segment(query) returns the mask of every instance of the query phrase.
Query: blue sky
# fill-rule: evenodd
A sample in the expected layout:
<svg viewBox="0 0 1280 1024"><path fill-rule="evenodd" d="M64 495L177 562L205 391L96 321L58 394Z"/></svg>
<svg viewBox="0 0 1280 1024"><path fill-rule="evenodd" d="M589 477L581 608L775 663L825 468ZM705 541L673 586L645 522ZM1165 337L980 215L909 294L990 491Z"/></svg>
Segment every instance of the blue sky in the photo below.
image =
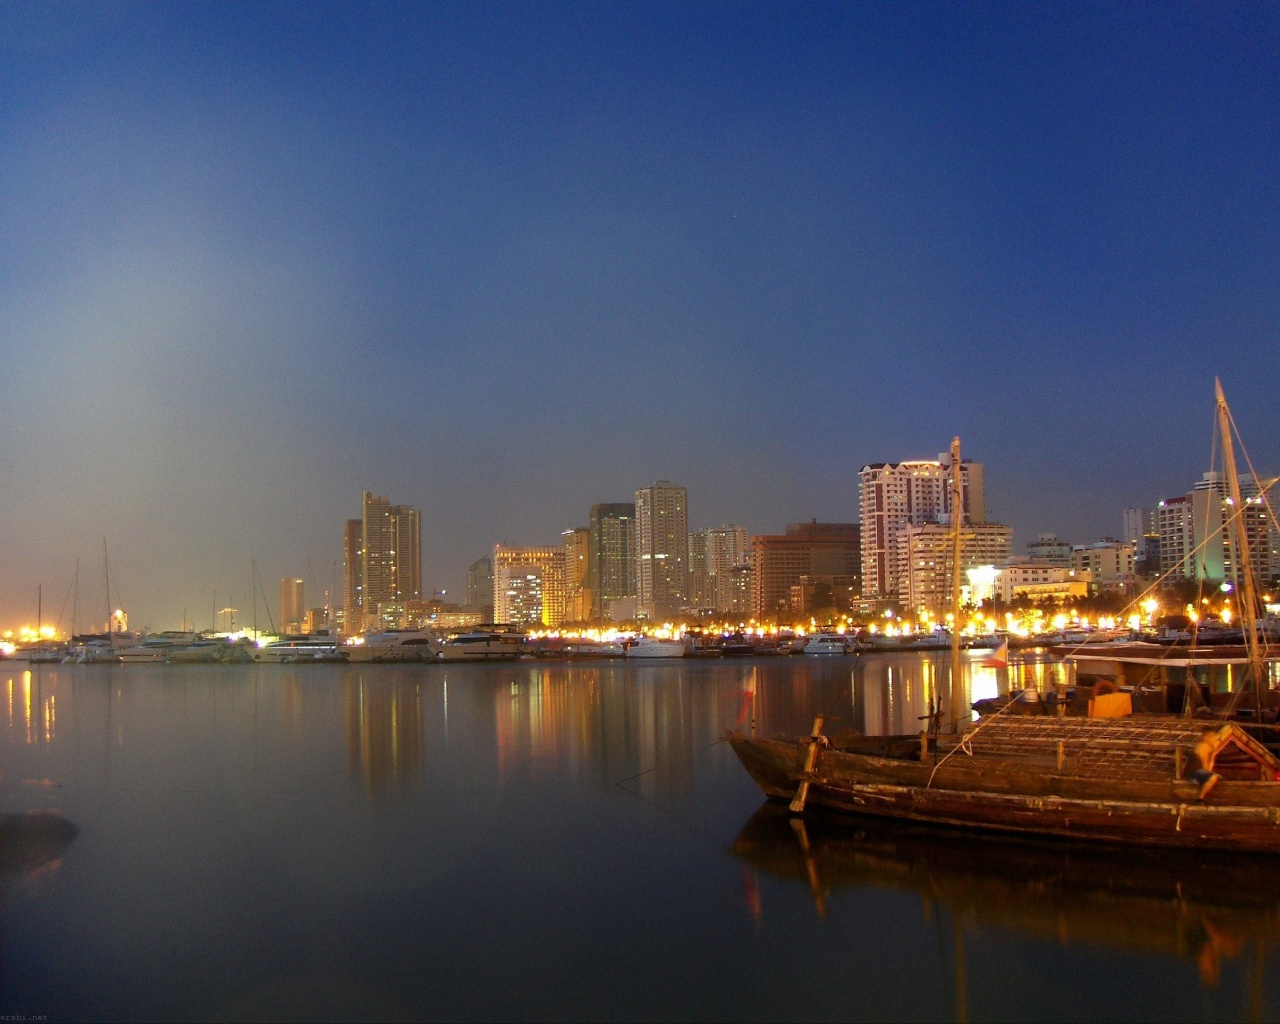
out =
<svg viewBox="0 0 1280 1024"><path fill-rule="evenodd" d="M986 463L990 515L1014 525L1019 546L1046 530L1081 543L1119 532L1122 509L1185 491L1209 464L1213 375L1220 375L1258 470L1280 473L1277 322L1280 12L1268 5L137 4L0 6L0 585L0 625L31 617L38 582L55 616L80 557L82 605L99 606L102 537L134 624L173 628L183 611L205 625L214 591L247 608L252 558L273 595L282 575L305 575L311 603L340 578L340 530L366 488L423 508L426 584L459 593L466 565L498 542L541 544L660 477L687 485L694 527L729 521L766 533L801 519L856 519L856 470L866 462L935 456L959 433L967 456Z"/></svg>

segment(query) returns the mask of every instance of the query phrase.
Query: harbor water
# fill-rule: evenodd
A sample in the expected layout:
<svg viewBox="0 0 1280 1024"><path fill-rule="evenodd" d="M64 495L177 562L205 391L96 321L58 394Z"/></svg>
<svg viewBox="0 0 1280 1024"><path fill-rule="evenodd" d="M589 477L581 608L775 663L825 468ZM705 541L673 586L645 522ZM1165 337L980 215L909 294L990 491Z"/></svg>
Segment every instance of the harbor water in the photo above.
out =
<svg viewBox="0 0 1280 1024"><path fill-rule="evenodd" d="M948 706L948 655L944 652L837 657L426 665L0 666L0 866L0 1015L55 1020L854 1020L1269 1019L1280 1013L1280 903L1272 861L996 839L854 819L792 818L765 803L722 738L726 730L806 734L816 711L829 715L828 732L917 733L932 703ZM1064 670L1046 657L998 668L980 651L964 653L965 700L998 695L1011 683L1051 688Z"/></svg>

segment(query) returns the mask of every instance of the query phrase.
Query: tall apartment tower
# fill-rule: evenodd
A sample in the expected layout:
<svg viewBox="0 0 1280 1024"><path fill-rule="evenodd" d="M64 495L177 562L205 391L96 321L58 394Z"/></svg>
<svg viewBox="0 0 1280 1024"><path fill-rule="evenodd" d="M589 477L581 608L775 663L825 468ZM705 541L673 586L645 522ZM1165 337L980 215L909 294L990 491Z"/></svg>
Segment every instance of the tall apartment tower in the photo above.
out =
<svg viewBox="0 0 1280 1024"><path fill-rule="evenodd" d="M364 491L363 496L363 596L362 605L366 619L377 614L380 605L393 603L395 599L396 575L395 548L395 531L390 502L387 498Z"/></svg>
<svg viewBox="0 0 1280 1024"><path fill-rule="evenodd" d="M421 520L420 511L409 505L391 505L387 498L365 491L362 497L362 519L348 520L344 537L344 631L350 635L376 625L401 625L404 618L404 605L422 600Z"/></svg>
<svg viewBox="0 0 1280 1024"><path fill-rule="evenodd" d="M280 582L280 629L286 633L295 633L301 631L306 614L304 595L304 580L296 578L285 578Z"/></svg>
<svg viewBox="0 0 1280 1024"><path fill-rule="evenodd" d="M691 534L689 542L689 603L700 608L709 608L719 612L733 610L734 598L730 570L747 564L750 558L747 531L743 527L725 524Z"/></svg>
<svg viewBox="0 0 1280 1024"><path fill-rule="evenodd" d="M1208 472L1183 499L1168 499L1160 504L1161 521L1161 569L1191 578L1231 581L1236 578L1239 570L1233 531L1227 527L1234 513L1227 494L1227 482L1221 473ZM1255 578L1266 582L1280 571L1280 536L1261 497L1274 484L1274 480L1258 480L1251 473L1240 476L1239 483L1245 507L1240 514L1248 542L1251 563ZM1171 538L1171 548L1166 559L1165 546L1166 532ZM1179 522L1178 510L1183 513Z"/></svg>
<svg viewBox="0 0 1280 1024"><path fill-rule="evenodd" d="M1160 546L1160 572L1171 576L1187 578L1194 578L1196 574L1194 552L1196 545L1194 523L1193 504L1189 496L1181 496L1160 501L1156 509L1157 528Z"/></svg>
<svg viewBox="0 0 1280 1024"><path fill-rule="evenodd" d="M951 513L948 481L950 459L942 454L937 460L869 464L860 470L861 547L863 596L870 598L896 599L903 567L899 563L899 535L907 526L949 523ZM961 467L965 521L976 524L986 522L983 465L969 460L962 460Z"/></svg>
<svg viewBox="0 0 1280 1024"><path fill-rule="evenodd" d="M349 635L359 633L363 628L363 521L359 519L347 519L343 536L343 631Z"/></svg>
<svg viewBox="0 0 1280 1024"><path fill-rule="evenodd" d="M687 602L688 588L688 530L687 489L661 479L649 487L638 490L635 495L636 535L637 616L657 620L674 619Z"/></svg>
<svg viewBox="0 0 1280 1024"><path fill-rule="evenodd" d="M635 551L636 544L635 529L636 507L634 503L604 503L591 506L589 523L588 587L592 592L591 620L598 621L608 618L613 601L632 601L636 596Z"/></svg>
<svg viewBox="0 0 1280 1024"><path fill-rule="evenodd" d="M494 621L494 576L492 559L484 557L472 562L467 571L467 593L466 606L471 609L481 611L485 621Z"/></svg>
<svg viewBox="0 0 1280 1024"><path fill-rule="evenodd" d="M422 600L421 513L416 508L406 505L395 505L391 510L393 538L394 574L394 598L397 604Z"/></svg>
<svg viewBox="0 0 1280 1024"><path fill-rule="evenodd" d="M1129 544L1139 548L1145 538L1157 533L1156 522L1156 510L1152 508L1131 507L1124 510L1122 539Z"/></svg>
<svg viewBox="0 0 1280 1024"><path fill-rule="evenodd" d="M564 608L563 622L585 622L591 617L593 602L589 583L590 545L591 530L587 526L562 531Z"/></svg>

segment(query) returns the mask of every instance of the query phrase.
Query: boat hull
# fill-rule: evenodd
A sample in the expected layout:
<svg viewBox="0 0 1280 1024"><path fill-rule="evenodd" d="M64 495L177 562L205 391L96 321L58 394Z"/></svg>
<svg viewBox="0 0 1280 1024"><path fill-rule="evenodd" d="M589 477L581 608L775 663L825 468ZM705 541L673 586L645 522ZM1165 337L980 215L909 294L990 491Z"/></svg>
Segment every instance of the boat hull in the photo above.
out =
<svg viewBox="0 0 1280 1024"><path fill-rule="evenodd" d="M1280 787L1276 783L1222 781L1205 802L1197 801L1198 785L1177 779L1161 783L1118 781L1108 784L1028 769L1021 778L986 766L945 761L935 772L932 760L912 762L823 749L812 774L804 771L810 743L758 739L734 733L726 737L751 776L769 799L792 800L803 781L810 782L805 805L915 822L1027 835L1046 835L1107 842L1152 844L1170 847L1280 852Z"/></svg>

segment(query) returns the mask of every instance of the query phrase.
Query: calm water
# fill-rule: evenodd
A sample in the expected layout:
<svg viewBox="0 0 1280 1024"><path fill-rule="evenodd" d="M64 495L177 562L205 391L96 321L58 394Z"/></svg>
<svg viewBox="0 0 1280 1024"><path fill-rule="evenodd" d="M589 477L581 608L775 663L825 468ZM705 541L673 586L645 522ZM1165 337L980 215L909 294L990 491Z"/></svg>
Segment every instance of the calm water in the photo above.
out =
<svg viewBox="0 0 1280 1024"><path fill-rule="evenodd" d="M865 732L916 732L931 693L945 699L945 654L728 662L540 664L441 667L252 666L0 667L0 812L57 811L79 832L44 844L5 832L0 917L0 1013L97 1020L380 1019L1245 1019L1277 1016L1280 901L1270 864L1177 859L1136 851L993 843L968 836L817 819L800 828L760 810L763 801L720 736L755 715L761 732L805 731L816 709ZM1006 675L966 654L968 696L996 694ZM1028 666L1026 678L1052 678L1053 666Z"/></svg>

